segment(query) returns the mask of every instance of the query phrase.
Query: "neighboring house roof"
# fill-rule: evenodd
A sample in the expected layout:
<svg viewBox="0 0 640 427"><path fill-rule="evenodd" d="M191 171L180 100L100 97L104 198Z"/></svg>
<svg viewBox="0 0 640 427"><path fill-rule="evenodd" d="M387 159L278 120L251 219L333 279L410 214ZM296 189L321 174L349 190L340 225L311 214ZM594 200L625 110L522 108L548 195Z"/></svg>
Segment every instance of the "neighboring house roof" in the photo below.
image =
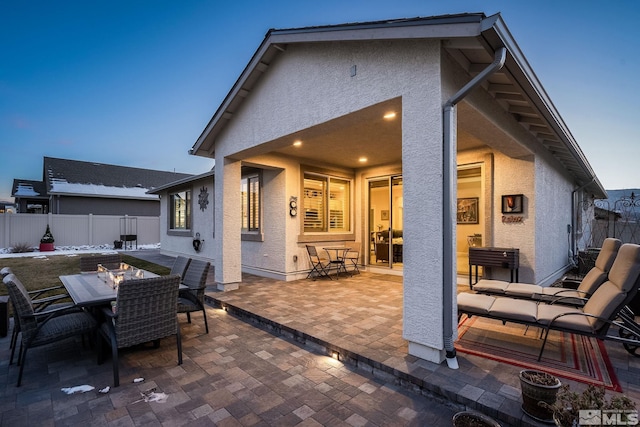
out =
<svg viewBox="0 0 640 427"><path fill-rule="evenodd" d="M78 196L108 198L142 199L157 200L157 196L147 194L148 191L176 180L185 179L193 176L188 174L137 168L48 157L44 157L43 168L43 181L14 180L13 196L18 198L39 196L46 197L53 195Z"/></svg>
<svg viewBox="0 0 640 427"><path fill-rule="evenodd" d="M507 48L507 58L503 68L489 77L484 87L497 101L506 112L535 137L538 141L568 172L574 178L576 186L582 186L597 198L606 197L606 192L586 158L530 66L499 14L488 17L482 13L440 16L288 29L273 29L268 31L262 43L190 151L194 155L213 157L216 139L270 66L286 50L288 45L323 42L422 39L441 39L444 48L473 78L493 61L495 52L502 47ZM374 135L380 131L369 125L368 130ZM459 121L465 120L465 114L460 114ZM337 145L346 139L337 139ZM334 151L327 147L326 154ZM513 156L518 155L516 146Z"/></svg>
<svg viewBox="0 0 640 427"><path fill-rule="evenodd" d="M156 187L152 190L148 191L149 194L161 194L162 192L169 191L183 187L191 183L205 178L214 176L214 171L213 167L210 171L197 175L192 176L168 183L164 185Z"/></svg>
<svg viewBox="0 0 640 427"><path fill-rule="evenodd" d="M48 198L45 183L41 181L14 179L12 189L12 196L20 198L41 198L45 199Z"/></svg>

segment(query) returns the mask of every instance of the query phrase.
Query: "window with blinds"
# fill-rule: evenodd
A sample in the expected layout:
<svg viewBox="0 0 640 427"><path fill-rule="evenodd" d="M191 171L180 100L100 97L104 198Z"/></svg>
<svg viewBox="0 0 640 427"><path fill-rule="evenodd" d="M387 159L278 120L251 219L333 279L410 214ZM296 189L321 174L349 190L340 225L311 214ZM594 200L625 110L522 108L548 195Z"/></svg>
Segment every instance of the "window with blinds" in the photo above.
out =
<svg viewBox="0 0 640 427"><path fill-rule="evenodd" d="M348 180L314 174L305 173L304 178L304 190L303 194L304 232L348 232L350 229L350 190L351 182Z"/></svg>
<svg viewBox="0 0 640 427"><path fill-rule="evenodd" d="M175 230L189 230L191 226L191 191L181 191L183 192L173 193L170 196L170 229Z"/></svg>
<svg viewBox="0 0 640 427"><path fill-rule="evenodd" d="M241 204L242 226L242 231L260 231L260 180L258 175L243 177L241 181L241 196L242 200Z"/></svg>

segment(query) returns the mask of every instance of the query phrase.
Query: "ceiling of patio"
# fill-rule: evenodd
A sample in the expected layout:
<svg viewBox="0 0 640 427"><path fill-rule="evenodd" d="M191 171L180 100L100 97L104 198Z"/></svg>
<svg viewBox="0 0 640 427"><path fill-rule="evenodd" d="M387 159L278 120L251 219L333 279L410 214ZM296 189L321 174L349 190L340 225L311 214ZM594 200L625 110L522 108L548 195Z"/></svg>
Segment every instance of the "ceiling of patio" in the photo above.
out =
<svg viewBox="0 0 640 427"><path fill-rule="evenodd" d="M295 157L303 161L333 165L352 169L401 163L402 117L401 99L397 98L361 110L285 137L271 143L275 147L274 151L283 155ZM483 146L486 144L459 125L458 138L458 150L464 150ZM391 112L397 115L392 119L385 119L384 115ZM300 141L302 145L294 146L294 141ZM367 158L366 162L361 162L360 158Z"/></svg>

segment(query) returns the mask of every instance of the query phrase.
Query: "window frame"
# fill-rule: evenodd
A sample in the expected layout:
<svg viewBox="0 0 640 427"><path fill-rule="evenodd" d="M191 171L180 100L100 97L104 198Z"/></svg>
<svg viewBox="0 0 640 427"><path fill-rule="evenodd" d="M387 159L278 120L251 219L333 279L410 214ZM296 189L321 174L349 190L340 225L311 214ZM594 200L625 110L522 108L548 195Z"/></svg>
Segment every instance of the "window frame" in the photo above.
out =
<svg viewBox="0 0 640 427"><path fill-rule="evenodd" d="M258 170L243 173L241 177L241 183L240 187L241 195L241 235L242 240L255 241L262 241L263 217L263 187L262 172ZM252 184L257 184L257 201L253 195L255 194L252 190ZM243 185L247 185L246 199L243 199ZM245 205L248 212L246 222L247 227L245 227L245 217L244 219ZM257 224L248 225L253 222L257 222ZM257 202L257 208L254 206Z"/></svg>
<svg viewBox="0 0 640 427"><path fill-rule="evenodd" d="M167 232L168 235L183 236L192 236L193 216L193 188L183 188L176 191L169 192L167 197L168 201L167 212L168 210L167 225L168 223ZM176 228L175 225L175 196L180 194L185 193L185 228Z"/></svg>
<svg viewBox="0 0 640 427"><path fill-rule="evenodd" d="M331 240L340 240L354 235L354 225L353 220L354 204L354 189L355 187L354 178L334 171L303 169L301 172L301 180L303 192L301 195L301 210L302 215L301 224L301 241L305 241L313 236L320 237ZM322 195L322 215L318 216L322 218L322 225L320 230L311 230L305 227L307 194L308 189L305 188L305 180L315 178L323 182L326 189ZM346 202L348 211L346 217L342 220L348 223L347 229L332 230L331 225L331 191L332 183L338 180L348 184L348 199Z"/></svg>

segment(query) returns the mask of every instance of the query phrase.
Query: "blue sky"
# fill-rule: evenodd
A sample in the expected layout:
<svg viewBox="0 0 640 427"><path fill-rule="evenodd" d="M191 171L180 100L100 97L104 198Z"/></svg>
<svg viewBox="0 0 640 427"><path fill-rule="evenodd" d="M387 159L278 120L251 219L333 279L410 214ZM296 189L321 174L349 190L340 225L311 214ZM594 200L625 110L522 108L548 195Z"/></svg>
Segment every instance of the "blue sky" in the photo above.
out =
<svg viewBox="0 0 640 427"><path fill-rule="evenodd" d="M640 91L640 31L636 21L640 3L633 0L570 1L354 0L293 1L289 0L255 1L153 0L103 1L0 0L0 161L0 200L9 200L13 178L42 180L42 157L47 156L198 174L210 169L213 160L192 156L187 153L252 56L270 28L284 28L468 12L501 13L513 35L606 189L640 188L640 104L636 99Z"/></svg>

